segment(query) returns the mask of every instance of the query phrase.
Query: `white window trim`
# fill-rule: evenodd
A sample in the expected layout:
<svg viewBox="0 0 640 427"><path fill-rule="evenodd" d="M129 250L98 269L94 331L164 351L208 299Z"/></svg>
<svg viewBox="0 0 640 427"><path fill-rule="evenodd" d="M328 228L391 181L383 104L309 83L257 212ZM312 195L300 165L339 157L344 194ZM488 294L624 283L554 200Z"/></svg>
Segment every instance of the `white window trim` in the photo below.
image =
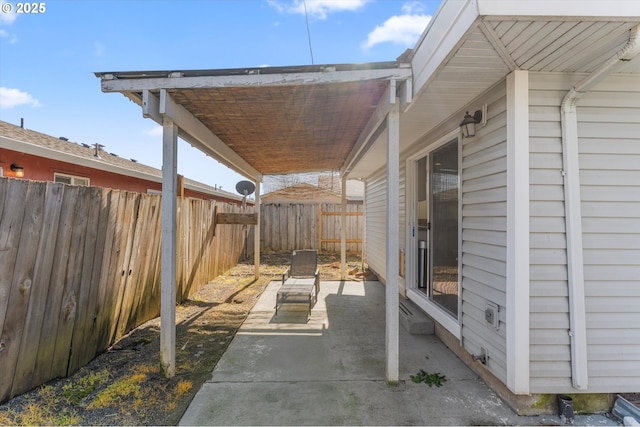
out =
<svg viewBox="0 0 640 427"><path fill-rule="evenodd" d="M86 186L90 186L90 178L86 177L72 175L70 174L54 172L54 182L58 182L56 180L57 177L61 177L70 178L71 180L71 185L81 185L74 182L77 180L86 180L87 183Z"/></svg>

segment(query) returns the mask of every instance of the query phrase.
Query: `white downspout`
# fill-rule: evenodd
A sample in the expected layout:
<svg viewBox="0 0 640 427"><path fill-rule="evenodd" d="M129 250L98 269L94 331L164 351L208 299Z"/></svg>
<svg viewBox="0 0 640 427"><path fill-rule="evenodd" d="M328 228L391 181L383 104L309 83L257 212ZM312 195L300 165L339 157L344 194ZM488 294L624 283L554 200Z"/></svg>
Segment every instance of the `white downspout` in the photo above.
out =
<svg viewBox="0 0 640 427"><path fill-rule="evenodd" d="M582 238L582 224L579 167L579 154L577 112L577 101L594 86L640 53L640 24L632 28L628 41L622 49L584 79L577 83L565 96L561 105L562 144L565 205L569 306L572 382L574 388L584 390L588 388L585 291L584 286L584 268Z"/></svg>

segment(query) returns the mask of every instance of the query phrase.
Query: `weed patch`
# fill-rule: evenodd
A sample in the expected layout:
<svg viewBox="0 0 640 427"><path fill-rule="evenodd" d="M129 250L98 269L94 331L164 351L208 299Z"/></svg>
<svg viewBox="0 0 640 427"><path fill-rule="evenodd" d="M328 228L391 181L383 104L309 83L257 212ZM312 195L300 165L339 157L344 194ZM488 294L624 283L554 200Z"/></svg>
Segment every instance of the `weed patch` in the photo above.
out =
<svg viewBox="0 0 640 427"><path fill-rule="evenodd" d="M109 378L109 372L105 369L97 372L92 372L86 376L80 376L77 381L67 383L62 388L62 396L66 399L69 404L76 406L85 398L98 387L107 382Z"/></svg>
<svg viewBox="0 0 640 427"><path fill-rule="evenodd" d="M446 380L445 376L439 373L434 373L430 374L421 369L418 374L409 376L414 383L425 383L431 387L435 385L437 387L441 387Z"/></svg>

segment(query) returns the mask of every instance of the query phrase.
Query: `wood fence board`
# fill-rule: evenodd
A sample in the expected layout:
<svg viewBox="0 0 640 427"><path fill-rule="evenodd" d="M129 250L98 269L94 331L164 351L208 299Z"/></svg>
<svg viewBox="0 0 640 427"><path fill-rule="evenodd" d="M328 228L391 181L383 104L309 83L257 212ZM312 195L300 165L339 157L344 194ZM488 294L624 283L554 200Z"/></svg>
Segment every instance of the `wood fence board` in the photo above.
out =
<svg viewBox="0 0 640 427"><path fill-rule="evenodd" d="M116 261L109 273L115 283L111 307L110 322L109 345L119 337L118 332L118 323L120 319L120 312L125 292L126 282L126 270L128 267L128 261L130 257L134 210L136 210L136 202L134 193L127 193L121 191L119 195L124 199L124 203L121 203L118 210L118 225L116 228L116 241L119 248Z"/></svg>
<svg viewBox="0 0 640 427"><path fill-rule="evenodd" d="M146 289L146 278L148 273L149 263L149 238L152 232L153 223L151 219L152 202L150 196L146 195L141 195L139 212L138 239L134 243L134 249L136 253L136 265L132 266L133 272L131 278L134 288L133 299L129 311L129 317L126 326L126 330L131 330L137 325L140 320L139 312L140 302L144 297Z"/></svg>
<svg viewBox="0 0 640 427"><path fill-rule="evenodd" d="M125 335L128 330L127 326L132 313L132 306L136 290L136 282L132 279L137 269L137 257L139 253L138 241L140 241L144 218L144 214L141 211L142 194L136 194L128 193L127 196L132 196L133 210L131 214L130 224L127 233L126 249L121 270L121 276L123 280L123 292L119 310L117 327L114 341Z"/></svg>
<svg viewBox="0 0 640 427"><path fill-rule="evenodd" d="M113 232L111 224L111 217L112 189L102 189L102 193L100 196L100 206L99 215L97 219L97 231L96 250L94 258L94 265L91 278L91 284L92 288L90 300L93 304L93 311L88 313L88 319L93 315L93 319L89 326L91 331L88 335L86 349L82 350L82 360L91 360L99 350L104 348L104 342L106 342L106 327L103 322L104 316L104 299L106 295L107 279L105 272L110 262L111 251L113 243Z"/></svg>
<svg viewBox="0 0 640 427"><path fill-rule="evenodd" d="M13 353L7 354L8 344L1 358L13 356L17 358L13 372L13 383L11 387L11 395L15 396L29 389L25 384L33 368L44 311L41 302L46 301L48 280L44 282L43 277L50 273L52 256L47 260L38 259L37 255L44 253L53 253L53 248L46 244L51 242L42 238L40 231L43 224L45 208L45 186L40 183L30 182L27 191L27 206L24 213L24 220L20 237L20 247L16 263L15 272L18 282L14 284L16 292L12 292L9 303L9 310L17 310L16 317L4 326L15 327L13 340L9 332L9 340L5 339L7 343L12 342L14 349Z"/></svg>
<svg viewBox="0 0 640 427"><path fill-rule="evenodd" d="M162 256L161 252L162 232L161 221L162 217L161 198L159 198L157 206L155 210L155 215L157 219L156 234L154 239L157 243L154 247L154 254L153 282L153 286L149 302L146 306L151 314L159 315L160 311L161 287L161 268Z"/></svg>
<svg viewBox="0 0 640 427"><path fill-rule="evenodd" d="M27 319L19 352L20 356L14 375L14 386L15 390L29 389L36 365L39 345L47 304L47 297L49 290L54 260L58 226L62 204L64 186L61 184L55 185L46 185L44 197L44 210L42 224L37 233L39 237L38 247L34 260L33 281L31 295L28 308Z"/></svg>
<svg viewBox="0 0 640 427"><path fill-rule="evenodd" d="M3 272L11 272L12 274L3 274L0 280L4 297L0 302L2 311L0 335L4 348L0 362L0 370L3 374L0 378L0 397L6 397L10 395L13 382L13 376L18 358L21 338L24 325L24 311L28 305L30 286L26 286L25 281L31 280L31 277L18 262L18 254L24 255L28 248L36 245L25 242L20 245L25 215L33 210L31 204L35 203L34 199L27 198L28 188L15 180L4 179L2 183L8 186L7 199L13 203L5 203L2 215L2 224L7 224L0 232L0 248L4 249L0 254L0 266Z"/></svg>
<svg viewBox="0 0 640 427"><path fill-rule="evenodd" d="M145 298L140 301L139 306L138 324L155 317L160 313L160 274L161 252L161 197L156 195L149 196L151 203L151 218L150 222L153 224L150 235L148 255L148 268L146 268L146 274L143 280L145 292Z"/></svg>
<svg viewBox="0 0 640 427"><path fill-rule="evenodd" d="M66 375L68 376L74 373L81 367L93 359L95 353L87 350L93 326L93 320L95 316L95 306L98 286L91 281L95 270L99 270L100 264L95 262L99 246L104 243L104 239L99 237L100 232L98 228L101 207L102 189L95 187L90 187L88 194L89 199L87 211L87 222L82 271L76 318L71 346L71 352ZM96 284L100 281L96 280Z"/></svg>
<svg viewBox="0 0 640 427"><path fill-rule="evenodd" d="M118 327L116 334L116 339L125 335L129 329L129 320L132 316L133 307L136 290L136 282L135 278L138 276L138 260L140 240L144 238L142 234L144 230L145 213L141 211L142 203L141 204L142 195L138 194L128 193L133 196L131 201L133 206L129 228L127 232L127 248L123 262L121 275L124 280L123 294L119 312Z"/></svg>
<svg viewBox="0 0 640 427"><path fill-rule="evenodd" d="M70 186L63 186L64 188L55 248L56 255L54 260L50 278L45 283L50 288L45 300L47 304L41 331L37 360L33 375L38 381L48 378L52 378L52 370L55 357L55 350L60 313L67 285L67 271L71 258L76 258L70 252L72 234L75 218L75 210L79 193L78 187Z"/></svg>
<svg viewBox="0 0 640 427"><path fill-rule="evenodd" d="M0 271L4 272L0 276L0 339L4 340L3 333L5 318L7 312L12 285L14 269L19 248L20 236L24 215L27 190L27 186L23 185L17 180L11 180L7 178L2 178L2 183L6 190L4 191L7 202L3 204L0 213ZM2 358L0 358L0 367L2 367ZM1 369L0 372L8 372Z"/></svg>
<svg viewBox="0 0 640 427"><path fill-rule="evenodd" d="M116 190L109 190L107 195L105 222L102 226L106 228L105 247L99 289L99 298L100 304L96 321L97 328L98 348L106 348L111 342L110 334L113 306L115 282L113 273L118 260L119 246L120 241L116 239L118 222L121 217L117 212L121 211L120 206L124 205L124 201L119 196L120 193Z"/></svg>
<svg viewBox="0 0 640 427"><path fill-rule="evenodd" d="M176 296L180 295L180 290L183 285L184 277L184 265L186 253L184 238L185 240L185 227L187 227L190 220L188 217L188 211L183 204L184 198L178 199L176 214L176 228L177 232L176 239L176 283L177 287L176 292Z"/></svg>
<svg viewBox="0 0 640 427"><path fill-rule="evenodd" d="M52 362L51 377L63 377L67 374L69 363L69 355L77 316L78 300L82 277L82 270L84 259L87 255L84 250L87 233L88 218L86 214L89 209L90 193L81 187L75 187L78 191L77 201L75 205L71 231L72 235L64 287L63 292L62 304L59 313L55 344L54 358Z"/></svg>

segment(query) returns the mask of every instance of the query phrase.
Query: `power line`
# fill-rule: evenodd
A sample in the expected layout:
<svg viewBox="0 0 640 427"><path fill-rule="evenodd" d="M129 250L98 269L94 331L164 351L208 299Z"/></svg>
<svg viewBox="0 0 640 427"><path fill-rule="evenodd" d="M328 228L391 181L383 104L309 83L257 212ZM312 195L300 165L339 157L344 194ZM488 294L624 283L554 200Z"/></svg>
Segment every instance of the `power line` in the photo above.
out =
<svg viewBox="0 0 640 427"><path fill-rule="evenodd" d="M308 39L309 47L311 58L311 63L313 66L314 62L311 39L309 23L307 10L306 1L307 0L303 0L305 15L306 24Z"/></svg>

